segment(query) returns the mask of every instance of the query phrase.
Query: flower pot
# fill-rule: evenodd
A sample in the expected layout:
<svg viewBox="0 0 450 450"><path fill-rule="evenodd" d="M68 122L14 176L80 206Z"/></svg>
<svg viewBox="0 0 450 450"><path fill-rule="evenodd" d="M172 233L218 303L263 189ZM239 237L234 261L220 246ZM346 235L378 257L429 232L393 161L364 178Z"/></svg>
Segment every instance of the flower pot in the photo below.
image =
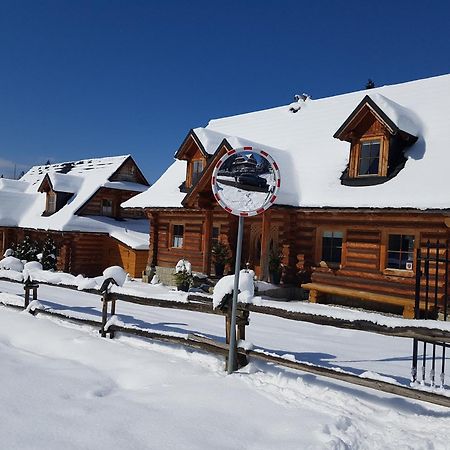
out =
<svg viewBox="0 0 450 450"><path fill-rule="evenodd" d="M180 291L188 292L190 286L189 283L183 283L179 285L177 285L177 290Z"/></svg>

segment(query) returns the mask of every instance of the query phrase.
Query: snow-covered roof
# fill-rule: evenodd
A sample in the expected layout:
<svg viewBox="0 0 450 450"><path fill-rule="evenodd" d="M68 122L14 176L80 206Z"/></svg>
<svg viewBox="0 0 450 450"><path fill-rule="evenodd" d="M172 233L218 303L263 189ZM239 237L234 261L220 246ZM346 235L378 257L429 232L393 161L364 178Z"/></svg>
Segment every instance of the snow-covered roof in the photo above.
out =
<svg viewBox="0 0 450 450"><path fill-rule="evenodd" d="M446 180L450 159L450 134L448 130L448 119L450 115L450 74L436 77L314 100L302 101L297 112L292 113L292 104L251 113L211 120L203 132L205 136L214 131L216 138L225 137L234 148L244 141L256 147L267 149L280 166L281 184L277 203L300 207L389 208L450 209L450 193L442 187L442 180ZM417 137L417 141L405 152L407 159L405 166L396 176L385 183L373 186L349 186L341 184L340 178L349 161L350 144L332 137L367 95L399 129ZM154 186L158 185L158 190L149 190L127 201L125 207L180 207L183 196L177 188L186 177L176 161ZM194 129L198 137L202 133L201 129ZM164 176L169 172L173 173L173 177Z"/></svg>
<svg viewBox="0 0 450 450"><path fill-rule="evenodd" d="M206 152L211 155L214 154L220 144L226 137L226 135L217 132L209 129L199 127L201 128L196 128L192 130L200 142Z"/></svg>
<svg viewBox="0 0 450 450"><path fill-rule="evenodd" d="M181 207L181 203L186 194L180 191L179 186L185 181L187 162L182 160L175 160L173 163L153 185L144 192L128 200L121 205L124 207L142 208L149 207Z"/></svg>
<svg viewBox="0 0 450 450"><path fill-rule="evenodd" d="M79 175L73 175L50 171L48 175L53 188L57 192L74 193L78 192L81 186L82 180L83 182L83 177Z"/></svg>
<svg viewBox="0 0 450 450"><path fill-rule="evenodd" d="M76 215L77 211L102 187L121 189L139 192L145 190L146 186L128 182L113 182L108 180L122 165L131 156L123 156L89 159L85 160L32 167L19 181L0 179L0 226L9 226L57 231L71 231L100 232L107 233L133 248L138 249L148 248L148 221L143 219L132 219L117 221L106 217L86 216L82 217ZM55 191L74 194L60 210L49 216L43 216L46 206L46 194L38 192L39 187L47 174Z"/></svg>
<svg viewBox="0 0 450 450"><path fill-rule="evenodd" d="M367 94L374 102L397 127L397 128L414 136L418 136L421 132L420 125L420 119L416 117L413 111L400 105L399 104L377 92Z"/></svg>

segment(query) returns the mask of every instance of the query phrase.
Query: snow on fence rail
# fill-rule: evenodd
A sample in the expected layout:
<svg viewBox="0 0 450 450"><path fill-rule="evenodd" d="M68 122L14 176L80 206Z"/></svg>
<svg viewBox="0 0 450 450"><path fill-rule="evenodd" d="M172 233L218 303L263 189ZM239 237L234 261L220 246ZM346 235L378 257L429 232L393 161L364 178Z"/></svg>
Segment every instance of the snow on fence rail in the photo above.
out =
<svg viewBox="0 0 450 450"><path fill-rule="evenodd" d="M295 308L288 309L272 306L279 302L271 301L269 306L255 304L239 303L240 308L246 307L251 312L279 317L290 320L299 321L320 325L331 326L337 328L369 332L387 336L420 339L431 343L436 342L450 343L450 322L446 322L434 320L417 320L389 317L380 314L314 304L296 304ZM110 300L122 301L139 305L190 311L208 314L223 315L220 311L213 309L211 298L195 295L188 295L186 302L144 297L118 292L111 292ZM56 288L77 290L77 286L69 285L56 285L46 282L40 282L40 284L50 285ZM89 288L82 291L102 296L101 290ZM5 281L19 283L23 282L5 279Z"/></svg>

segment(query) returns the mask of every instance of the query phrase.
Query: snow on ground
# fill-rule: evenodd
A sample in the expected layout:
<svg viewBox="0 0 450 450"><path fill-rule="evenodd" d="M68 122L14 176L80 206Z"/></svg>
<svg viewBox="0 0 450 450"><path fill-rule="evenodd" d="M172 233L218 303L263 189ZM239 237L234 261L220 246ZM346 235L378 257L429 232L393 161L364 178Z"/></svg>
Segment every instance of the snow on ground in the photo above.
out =
<svg viewBox="0 0 450 450"><path fill-rule="evenodd" d="M159 449L331 449L447 449L450 435L447 425L450 412L446 409L404 399L264 364L251 364L240 372L231 376L225 375L222 359L174 346L159 344L122 336L114 340L102 339L94 329L40 316L34 317L22 312L0 309L0 382L2 447L10 449L78 449L82 448Z"/></svg>

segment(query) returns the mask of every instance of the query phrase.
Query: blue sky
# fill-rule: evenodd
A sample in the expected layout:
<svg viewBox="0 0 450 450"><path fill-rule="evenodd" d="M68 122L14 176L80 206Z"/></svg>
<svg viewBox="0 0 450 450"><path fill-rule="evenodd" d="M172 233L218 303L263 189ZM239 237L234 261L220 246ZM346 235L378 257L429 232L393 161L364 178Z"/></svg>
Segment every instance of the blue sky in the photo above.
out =
<svg viewBox="0 0 450 450"><path fill-rule="evenodd" d="M170 164L174 153L191 127L206 126L209 119L291 103L294 94L305 92L316 98L362 89L369 77L378 85L391 84L450 72L450 34L449 30L450 4L443 1L281 1L150 1L0 0L0 173L11 176L15 164L18 171L40 163L131 153L151 182Z"/></svg>

